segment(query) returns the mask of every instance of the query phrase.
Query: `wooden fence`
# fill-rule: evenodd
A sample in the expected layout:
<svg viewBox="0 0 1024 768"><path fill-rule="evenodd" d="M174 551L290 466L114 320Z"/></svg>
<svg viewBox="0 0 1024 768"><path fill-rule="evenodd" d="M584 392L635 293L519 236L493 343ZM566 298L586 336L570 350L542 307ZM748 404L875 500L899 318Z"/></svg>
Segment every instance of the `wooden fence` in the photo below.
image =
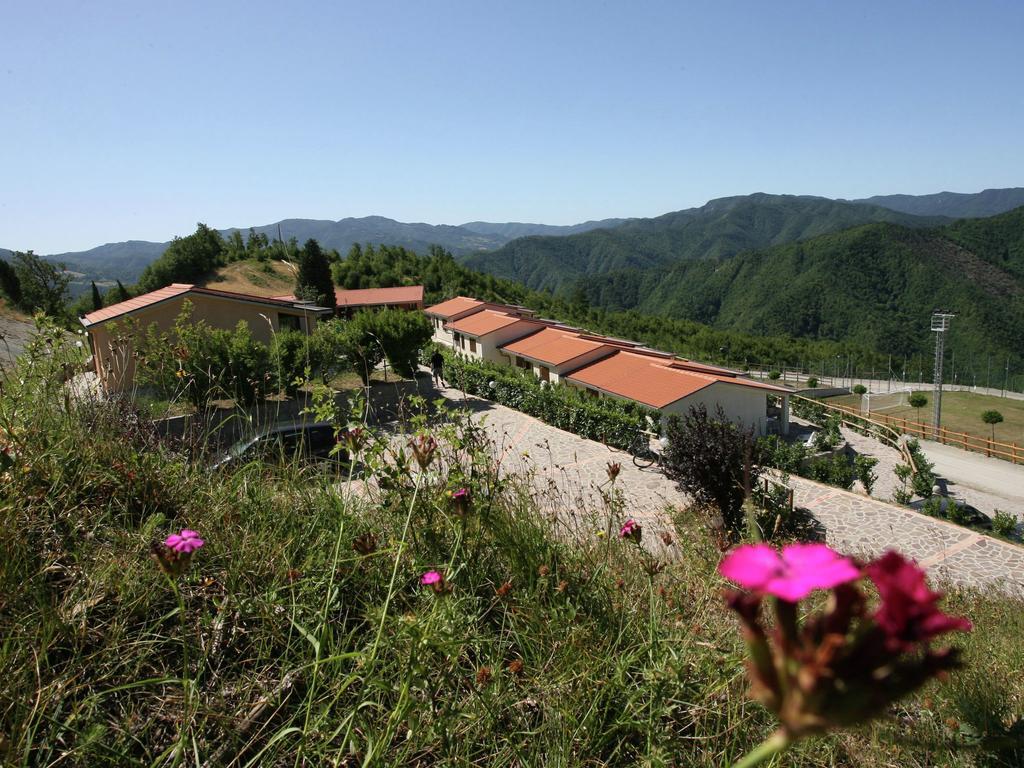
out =
<svg viewBox="0 0 1024 768"><path fill-rule="evenodd" d="M931 425L900 417L877 413L866 414L855 408L834 404L820 403L827 408L839 411L886 426L903 434L955 446L968 451L983 453L991 457L995 457L1010 461L1015 464L1024 462L1024 446L1020 446L1016 443L1004 443L964 432L958 432L941 427L938 431Z"/></svg>

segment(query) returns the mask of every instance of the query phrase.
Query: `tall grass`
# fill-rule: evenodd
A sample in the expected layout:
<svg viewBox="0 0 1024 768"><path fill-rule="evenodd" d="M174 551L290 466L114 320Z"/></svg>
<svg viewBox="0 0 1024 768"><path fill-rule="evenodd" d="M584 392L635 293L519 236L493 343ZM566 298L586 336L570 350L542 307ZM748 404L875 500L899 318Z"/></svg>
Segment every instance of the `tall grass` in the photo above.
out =
<svg viewBox="0 0 1024 768"><path fill-rule="evenodd" d="M678 510L672 560L654 574L649 553L599 533L621 524L620 488L609 488L604 509L581 509L572 502L542 512L532 477L501 472L485 434L464 414L423 410L404 427L372 432L349 476L296 462L271 467L255 463L215 474L192 449L163 441L131 406L71 396L53 372L63 363L60 339L36 347L0 393L0 428L10 445L0 510L0 762L13 765L256 765L721 766L734 761L773 729L767 713L746 699L742 644L720 601L714 568L720 553L696 516ZM800 746L785 758L795 765L1015 765L1020 761L1024 616L1018 603L957 592L951 607L970 616L978 629L966 641L967 668L949 686L929 688L879 725ZM149 555L149 544L182 527L198 528L207 542L178 584L182 605ZM424 471L405 443L416 432L437 438L436 456ZM443 572L452 591L438 595L418 583L431 568ZM468 487L473 511L458 516L448 491Z"/></svg>

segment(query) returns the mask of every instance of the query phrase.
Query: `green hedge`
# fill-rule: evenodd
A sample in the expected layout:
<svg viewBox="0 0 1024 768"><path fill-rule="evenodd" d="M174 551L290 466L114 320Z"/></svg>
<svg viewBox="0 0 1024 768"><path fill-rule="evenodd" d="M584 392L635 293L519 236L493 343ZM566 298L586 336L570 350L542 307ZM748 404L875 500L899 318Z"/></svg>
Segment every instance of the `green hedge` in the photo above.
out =
<svg viewBox="0 0 1024 768"><path fill-rule="evenodd" d="M608 398L594 399L573 388L558 384L543 386L532 374L513 367L472 360L459 356L446 347L439 347L445 359L445 378L449 384L467 392L526 413L560 429L622 449L628 449L634 444L639 430L650 428L647 417L652 418L656 430L660 422L660 413L629 401ZM495 382L494 388L489 387L491 381Z"/></svg>

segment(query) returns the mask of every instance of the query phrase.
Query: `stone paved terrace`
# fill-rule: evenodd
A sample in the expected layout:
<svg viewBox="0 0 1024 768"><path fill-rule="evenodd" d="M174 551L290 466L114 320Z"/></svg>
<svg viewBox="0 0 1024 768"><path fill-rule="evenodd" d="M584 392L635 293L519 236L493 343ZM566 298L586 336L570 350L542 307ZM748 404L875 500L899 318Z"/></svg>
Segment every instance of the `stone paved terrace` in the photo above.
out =
<svg viewBox="0 0 1024 768"><path fill-rule="evenodd" d="M824 528L826 541L841 552L868 557L893 547L918 560L937 581L996 590L1024 598L1024 549L897 506L797 477L791 478L796 506L807 508ZM628 454L550 426L518 411L470 396L466 398L459 390L448 388L431 394L446 397L450 407L470 407L492 436L506 472L525 470L534 473L538 502L556 507L568 504L595 511L601 508L600 486L607 486L606 465L612 460L622 465L618 486L625 492L625 513L637 519L652 534L671 529L667 508L687 505L688 499L655 468L637 469Z"/></svg>

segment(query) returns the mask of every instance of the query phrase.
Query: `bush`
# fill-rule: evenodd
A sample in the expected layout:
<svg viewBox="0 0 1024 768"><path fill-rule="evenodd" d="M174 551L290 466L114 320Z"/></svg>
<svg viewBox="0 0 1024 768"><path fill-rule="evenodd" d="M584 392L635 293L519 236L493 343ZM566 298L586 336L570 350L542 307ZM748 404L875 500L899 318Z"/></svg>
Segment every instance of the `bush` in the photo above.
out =
<svg viewBox="0 0 1024 768"><path fill-rule="evenodd" d="M674 415L669 418L666 431L668 446L663 457L663 464L667 476L679 483L680 487L700 505L717 509L724 522L725 529L730 538L737 540L745 528L743 505L747 484L751 487L757 482L757 466L750 466L754 449L753 432L738 427L727 419L720 405L714 417L710 417L705 406L701 404L690 408L683 418Z"/></svg>
<svg viewBox="0 0 1024 768"><path fill-rule="evenodd" d="M809 456L809 451L803 443L789 443L778 436L768 436L757 439L755 455L758 464L778 469L783 472L790 474L800 474Z"/></svg>
<svg viewBox="0 0 1024 768"><path fill-rule="evenodd" d="M781 372L777 370L773 370L769 372L768 377L771 380L778 380L781 376Z"/></svg>
<svg viewBox="0 0 1024 768"><path fill-rule="evenodd" d="M1018 521L1014 515L1001 510L995 510L992 520L992 529L995 534L1007 538L1015 538Z"/></svg>
<svg viewBox="0 0 1024 768"><path fill-rule="evenodd" d="M820 382L817 378L812 376L807 379L806 383L806 387L811 388L816 388Z"/></svg>
<svg viewBox="0 0 1024 768"><path fill-rule="evenodd" d="M307 368L312 372L311 349L311 337L297 330L291 329L283 329L274 334L270 349L270 361L274 387L279 391L294 394L305 379Z"/></svg>
<svg viewBox="0 0 1024 768"><path fill-rule="evenodd" d="M878 463L879 459L866 455L858 454L854 459L854 468L857 478L861 483L868 495L872 494L873 488L878 476L873 470Z"/></svg>
<svg viewBox="0 0 1024 768"><path fill-rule="evenodd" d="M445 376L448 381L468 393L494 401L536 417L558 428L625 450L634 448L641 429L659 430L660 414L630 401L607 398L593 399L580 390L562 385L544 386L530 373L515 368L468 360L455 354L446 347L439 347L445 359Z"/></svg>
<svg viewBox="0 0 1024 768"><path fill-rule="evenodd" d="M857 384L852 387L852 393L856 395L863 395L867 393L867 388L861 384Z"/></svg>
<svg viewBox="0 0 1024 768"><path fill-rule="evenodd" d="M372 313L372 325L376 334L380 340L387 358L395 372L405 378L412 378L415 374L419 356L430 340L433 332L429 319L422 312L412 312L399 309L383 309Z"/></svg>
<svg viewBox="0 0 1024 768"><path fill-rule="evenodd" d="M855 478L854 467L844 454L839 453L827 458L820 458L811 463L808 474L811 479L848 490L852 488Z"/></svg>

